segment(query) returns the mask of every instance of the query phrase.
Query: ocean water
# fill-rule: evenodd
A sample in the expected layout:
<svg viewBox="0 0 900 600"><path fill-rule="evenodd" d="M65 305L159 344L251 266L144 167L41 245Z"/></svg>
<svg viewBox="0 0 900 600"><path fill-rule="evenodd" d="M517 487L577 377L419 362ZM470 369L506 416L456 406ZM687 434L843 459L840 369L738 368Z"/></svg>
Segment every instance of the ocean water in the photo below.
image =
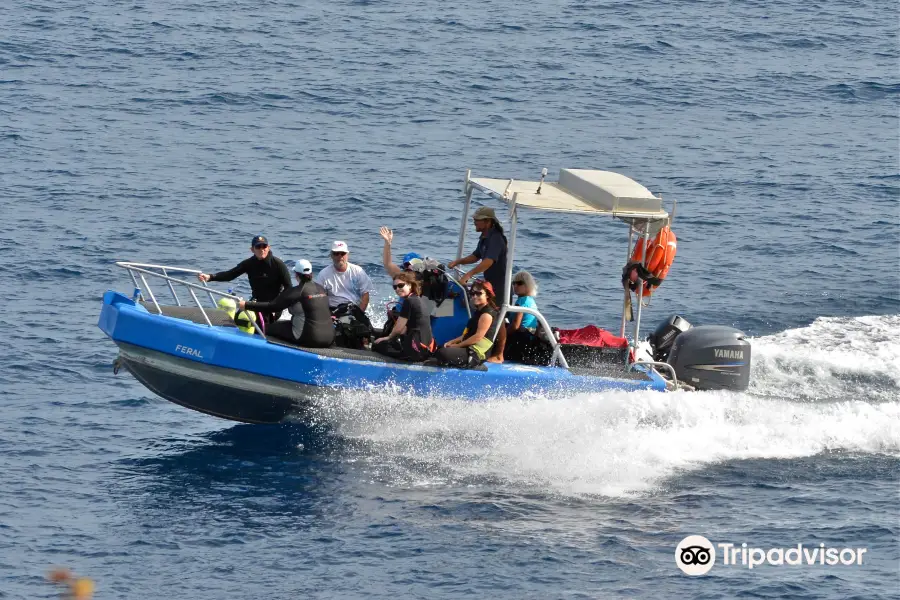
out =
<svg viewBox="0 0 900 600"><path fill-rule="evenodd" d="M895 2L877 1L789 2L424 2L62 1L0 2L0 321L6 342L0 349L0 598L52 598L57 594L43 579L49 565L64 564L97 581L97 598L478 597L525 598L696 597L890 598L898 594L900 411L900 176L898 172L898 10ZM627 174L676 205L679 256L644 317L648 327L676 312L694 322L737 326L753 337L753 383L747 393L593 394L562 400L498 397L486 403L448 402L387 388L321 405L311 423L274 427L237 425L170 405L110 366L116 349L95 326L104 290L132 288L116 259L224 270L246 256L250 237L263 231L279 256L325 265L330 240L342 239L378 283L377 307L391 292L380 265L380 224L395 228L395 250L448 258L455 252L464 174L535 180L544 167L605 168ZM626 230L610 220L522 213L516 267L530 270L541 283L540 306L554 324L617 327ZM688 534L763 549L794 546L867 548L863 565L717 566L705 577L687 577L674 565L675 546Z"/></svg>

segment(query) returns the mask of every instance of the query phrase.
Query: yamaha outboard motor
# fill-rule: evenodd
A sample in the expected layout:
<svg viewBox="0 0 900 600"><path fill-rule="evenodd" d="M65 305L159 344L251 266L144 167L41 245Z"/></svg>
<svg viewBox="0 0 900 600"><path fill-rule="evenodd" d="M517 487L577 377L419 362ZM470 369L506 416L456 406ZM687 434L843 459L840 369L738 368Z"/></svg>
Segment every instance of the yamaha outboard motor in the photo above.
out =
<svg viewBox="0 0 900 600"><path fill-rule="evenodd" d="M648 337L648 341L651 345L653 352L653 360L660 362L665 362L669 355L672 346L677 336L691 328L691 325L688 321L677 315L673 315L661 323L653 333Z"/></svg>
<svg viewBox="0 0 900 600"><path fill-rule="evenodd" d="M671 348L667 362L672 365L679 380L701 390L723 389L737 391L746 390L749 385L751 349L742 332L733 328L722 326L698 326L678 335Z"/></svg>

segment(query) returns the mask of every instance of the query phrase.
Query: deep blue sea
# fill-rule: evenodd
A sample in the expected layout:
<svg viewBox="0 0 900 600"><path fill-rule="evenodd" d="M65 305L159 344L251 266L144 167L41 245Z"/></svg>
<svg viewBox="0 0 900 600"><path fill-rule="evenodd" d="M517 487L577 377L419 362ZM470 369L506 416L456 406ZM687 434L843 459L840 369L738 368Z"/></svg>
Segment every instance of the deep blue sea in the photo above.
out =
<svg viewBox="0 0 900 600"><path fill-rule="evenodd" d="M770 598L890 598L900 590L900 181L898 173L898 6L886 0L495 2L222 0L87 1L0 1L0 433L0 598L56 598L43 576L51 565L65 565L97 582L96 598ZM753 336L753 382L748 393L602 393L561 400L501 397L482 404L414 397L401 389L372 391L320 406L313 423L276 427L238 425L171 405L111 366L117 348L95 327L104 290L133 288L115 260L157 262L217 271L246 258L251 236L266 233L276 255L324 266L331 239L344 239L378 284L377 307L391 296L380 262L379 225L395 228L395 249L449 259L455 254L465 169L481 176L536 180L542 168L601 168L625 173L677 205L678 257L643 318L648 327L676 312L696 324L731 324ZM529 269L540 282L539 305L554 325L618 327L627 229L609 219L522 212L516 267ZM689 533L748 547L865 547L861 566L715 566L707 576L688 577L675 566L675 546Z"/></svg>

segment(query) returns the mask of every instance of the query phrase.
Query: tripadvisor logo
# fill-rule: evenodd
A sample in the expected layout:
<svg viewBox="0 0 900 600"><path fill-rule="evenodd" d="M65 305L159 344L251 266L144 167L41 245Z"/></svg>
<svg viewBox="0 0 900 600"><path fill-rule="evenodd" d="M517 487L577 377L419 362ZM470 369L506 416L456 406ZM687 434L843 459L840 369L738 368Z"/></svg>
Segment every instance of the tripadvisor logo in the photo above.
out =
<svg viewBox="0 0 900 600"><path fill-rule="evenodd" d="M676 547L675 557L677 566L687 575L704 575L711 569L715 562L715 547L708 539L703 536L697 535L692 535L683 539Z"/></svg>
<svg viewBox="0 0 900 600"><path fill-rule="evenodd" d="M842 548L828 547L823 543L813 546L805 546L801 543L787 548L764 548L749 547L748 544L720 543L714 544L704 536L691 535L680 541L675 550L675 561L680 570L686 574L694 576L707 574L716 562L717 548L721 555L720 564L724 566L739 566L751 569L762 565L779 566L800 566L807 565L842 566L862 565L867 548Z"/></svg>

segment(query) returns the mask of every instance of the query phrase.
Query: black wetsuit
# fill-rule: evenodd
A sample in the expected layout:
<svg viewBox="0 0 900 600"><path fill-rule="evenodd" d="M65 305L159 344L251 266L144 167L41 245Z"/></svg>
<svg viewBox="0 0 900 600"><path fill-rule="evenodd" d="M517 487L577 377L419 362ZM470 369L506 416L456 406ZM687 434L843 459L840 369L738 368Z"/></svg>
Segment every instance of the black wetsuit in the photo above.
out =
<svg viewBox="0 0 900 600"><path fill-rule="evenodd" d="M410 295L405 298L399 316L407 319L406 332L401 336L380 342L373 345L372 350L376 352L397 358L402 358L414 362L421 362L430 357L434 348L430 317L433 306L432 300L416 295Z"/></svg>
<svg viewBox="0 0 900 600"><path fill-rule="evenodd" d="M301 285L284 290L273 302L247 302L246 309L264 312L280 312L286 308L290 310L292 317L291 321L278 321L267 326L266 334L307 347L328 347L333 344L335 333L325 288L311 280Z"/></svg>
<svg viewBox="0 0 900 600"><path fill-rule="evenodd" d="M254 256L243 261L233 268L229 270L211 274L209 281L231 281L243 274L247 274L252 292L251 300L262 302L269 302L275 300L282 291L292 287L291 276L283 261L270 253L265 259L260 260ZM267 325L274 322L280 317L281 311L270 313L262 313Z"/></svg>

